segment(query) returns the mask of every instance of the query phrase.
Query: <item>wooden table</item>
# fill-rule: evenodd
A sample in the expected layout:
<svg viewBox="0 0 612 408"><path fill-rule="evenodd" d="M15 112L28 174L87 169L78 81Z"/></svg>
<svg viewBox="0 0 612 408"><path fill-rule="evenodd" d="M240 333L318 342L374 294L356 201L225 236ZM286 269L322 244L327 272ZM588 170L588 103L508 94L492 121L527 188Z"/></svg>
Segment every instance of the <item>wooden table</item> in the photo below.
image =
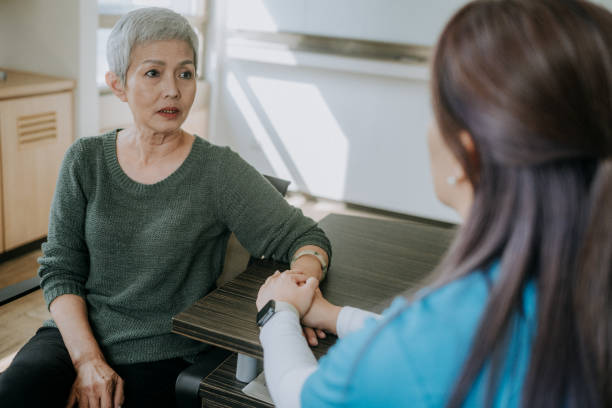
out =
<svg viewBox="0 0 612 408"><path fill-rule="evenodd" d="M349 305L379 313L387 307L395 296L415 290L423 285L426 278L434 268L447 248L454 234L454 228L448 224L421 219L407 220L387 220L332 214L323 219L319 224L332 242L332 263L327 277L320 285L322 292L330 302L340 305ZM286 265L265 261L256 261L242 274L195 303L189 308L173 318L173 332L226 349L258 358L263 358L263 353L259 340L259 330L255 321L256 311L255 300L259 288L266 278L277 269L284 270ZM337 338L329 336L312 349L317 357L324 355ZM223 382L230 387L238 387L225 377ZM203 384L201 392L207 387Z"/></svg>

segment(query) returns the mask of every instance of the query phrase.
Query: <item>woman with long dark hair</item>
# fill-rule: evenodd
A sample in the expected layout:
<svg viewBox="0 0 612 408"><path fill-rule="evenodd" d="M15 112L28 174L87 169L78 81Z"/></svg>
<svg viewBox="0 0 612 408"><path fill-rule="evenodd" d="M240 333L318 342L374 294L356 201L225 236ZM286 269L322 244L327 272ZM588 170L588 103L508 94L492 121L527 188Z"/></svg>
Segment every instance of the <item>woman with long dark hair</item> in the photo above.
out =
<svg viewBox="0 0 612 408"><path fill-rule="evenodd" d="M263 325L261 333L267 382L277 406L519 406L612 407L612 14L601 7L583 0L492 0L472 2L457 12L444 29L435 51L430 78L435 121L428 137L436 192L441 201L456 209L465 220L439 269L441 281L410 302L400 297L381 317L357 309L330 305L316 290L316 281L296 274L275 274L261 287L257 303L259 309L274 299L277 312ZM299 320L337 333L341 339L318 364L299 333Z"/></svg>

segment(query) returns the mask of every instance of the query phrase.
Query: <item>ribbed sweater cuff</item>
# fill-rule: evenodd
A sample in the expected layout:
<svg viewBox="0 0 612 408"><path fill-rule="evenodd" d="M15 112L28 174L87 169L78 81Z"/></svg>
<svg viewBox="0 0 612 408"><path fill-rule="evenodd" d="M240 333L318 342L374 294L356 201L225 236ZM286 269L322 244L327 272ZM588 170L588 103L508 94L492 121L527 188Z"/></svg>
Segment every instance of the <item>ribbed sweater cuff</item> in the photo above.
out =
<svg viewBox="0 0 612 408"><path fill-rule="evenodd" d="M62 295L68 294L72 294L80 296L85 298L85 291L82 285L76 283L70 282L64 283L59 283L50 287L46 284L43 293L44 297L48 310L50 305L54 299Z"/></svg>
<svg viewBox="0 0 612 408"><path fill-rule="evenodd" d="M289 261L294 256L298 249L304 246L310 245L317 246L325 250L327 254L329 259L328 266L328 270L331 265L332 255L331 246L330 248L329 242L324 236L320 238L316 236L301 238L294 242L289 252Z"/></svg>

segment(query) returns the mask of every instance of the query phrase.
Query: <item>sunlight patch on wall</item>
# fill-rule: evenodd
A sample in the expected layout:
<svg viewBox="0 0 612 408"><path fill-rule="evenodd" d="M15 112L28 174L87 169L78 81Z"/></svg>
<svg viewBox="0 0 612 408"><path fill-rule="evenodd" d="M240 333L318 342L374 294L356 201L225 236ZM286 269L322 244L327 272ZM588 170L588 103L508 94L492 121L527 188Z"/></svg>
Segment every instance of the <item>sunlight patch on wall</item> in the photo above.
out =
<svg viewBox="0 0 612 408"><path fill-rule="evenodd" d="M249 76L247 82L273 128L284 150L289 154L289 158L302 177L307 191L312 192L316 195L340 200L344 195L346 172L349 156L349 142L342 129L318 88L313 84L253 76Z"/></svg>
<svg viewBox="0 0 612 408"><path fill-rule="evenodd" d="M293 179L280 154L274 145L251 103L248 97L242 88L236 77L232 72L228 72L226 79L226 86L229 93L249 127L253 136L267 158L275 173L275 176L289 180Z"/></svg>

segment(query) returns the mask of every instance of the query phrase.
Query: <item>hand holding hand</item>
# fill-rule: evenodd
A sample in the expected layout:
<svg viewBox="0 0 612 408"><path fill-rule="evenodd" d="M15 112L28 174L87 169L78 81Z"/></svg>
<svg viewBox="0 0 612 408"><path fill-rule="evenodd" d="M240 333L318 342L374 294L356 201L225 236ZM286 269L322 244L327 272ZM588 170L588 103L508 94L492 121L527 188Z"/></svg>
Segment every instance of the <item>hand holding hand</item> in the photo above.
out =
<svg viewBox="0 0 612 408"><path fill-rule="evenodd" d="M306 314L302 318L302 324L310 327L317 328L320 332L320 329L336 334L336 323L341 307L334 305L324 298L320 290L317 288L310 308Z"/></svg>
<svg viewBox="0 0 612 408"><path fill-rule="evenodd" d="M325 332L317 326L312 326L302 321L304 325L303 330L303 334L307 341L309 345L314 347L318 345L318 339L323 339L327 337ZM304 284L307 279L304 273L300 270L291 269L284 272L283 273L292 275L293 279L300 285ZM315 294L318 292L322 296L319 288L317 288Z"/></svg>
<svg viewBox="0 0 612 408"><path fill-rule="evenodd" d="M301 317L307 312L310 307L315 291L318 286L318 280L299 273L281 273L277 270L274 274L267 278L264 284L260 287L256 303L258 311L270 300L284 301L293 305L298 311Z"/></svg>
<svg viewBox="0 0 612 408"><path fill-rule="evenodd" d="M116 408L121 406L124 402L123 385L123 381L115 371L101 358L92 358L81 363L75 366L77 376L70 393L68 401L67 408L72 408L78 402L78 407L101 408Z"/></svg>

